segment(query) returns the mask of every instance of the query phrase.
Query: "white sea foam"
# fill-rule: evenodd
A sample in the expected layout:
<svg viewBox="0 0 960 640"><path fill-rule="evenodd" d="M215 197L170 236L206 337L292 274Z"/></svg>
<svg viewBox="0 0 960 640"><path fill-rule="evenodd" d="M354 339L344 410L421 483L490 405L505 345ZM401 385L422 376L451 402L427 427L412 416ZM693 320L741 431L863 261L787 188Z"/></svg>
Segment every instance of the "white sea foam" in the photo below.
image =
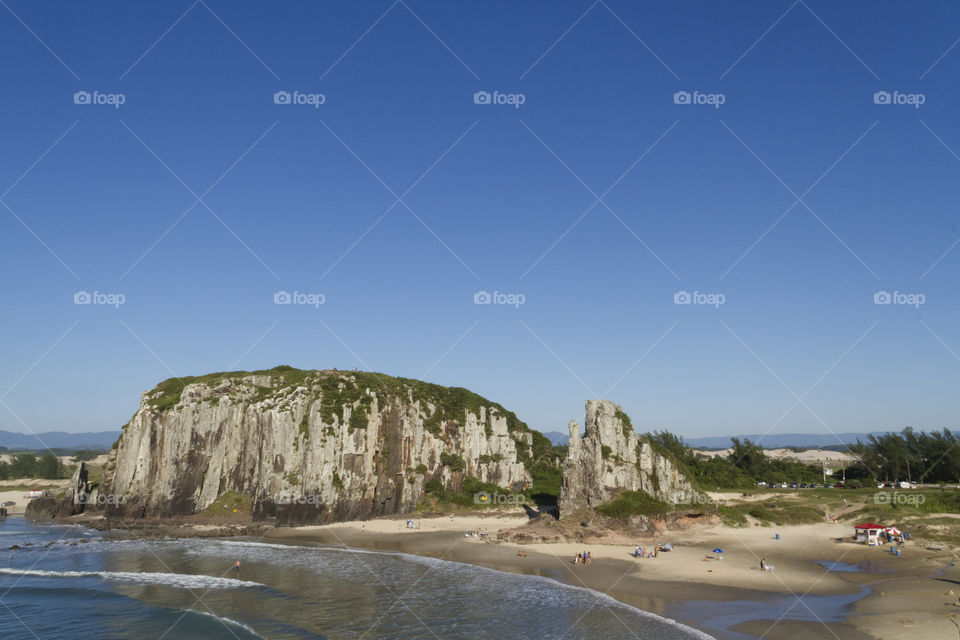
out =
<svg viewBox="0 0 960 640"><path fill-rule="evenodd" d="M218 616L210 612L194 610L192 608L189 612L211 617L220 621L225 624L236 626L243 629L253 635L259 638L263 638L267 640L265 637L259 634L250 626L227 617L222 616Z"/></svg>
<svg viewBox="0 0 960 640"><path fill-rule="evenodd" d="M505 579L514 579L521 582L526 581L541 585L549 590L562 589L559 593L576 594L597 599L597 606L616 608L681 630L690 637L705 640L715 640L710 635L672 620L635 607L606 594L584 587L567 584L546 576L516 574L458 562L410 554L396 551L360 549L344 546L312 546L231 540L205 541L190 541L199 544L208 545L212 542L227 547L272 550L291 550L321 552L334 552L352 555L371 555L392 557L419 564L429 566L433 570L439 570L452 573L459 573L468 568L473 577L486 576L499 584ZM514 597L523 597L528 591L518 588ZM549 595L541 591L536 594L541 600Z"/></svg>
<svg viewBox="0 0 960 640"><path fill-rule="evenodd" d="M267 586L260 583L229 578L195 574L160 573L154 572L90 571L52 571L29 569L0 568L0 575L9 575L33 577L47 577L70 578L95 577L110 581L134 584L161 584L175 587L190 588L224 589L237 588L262 587Z"/></svg>

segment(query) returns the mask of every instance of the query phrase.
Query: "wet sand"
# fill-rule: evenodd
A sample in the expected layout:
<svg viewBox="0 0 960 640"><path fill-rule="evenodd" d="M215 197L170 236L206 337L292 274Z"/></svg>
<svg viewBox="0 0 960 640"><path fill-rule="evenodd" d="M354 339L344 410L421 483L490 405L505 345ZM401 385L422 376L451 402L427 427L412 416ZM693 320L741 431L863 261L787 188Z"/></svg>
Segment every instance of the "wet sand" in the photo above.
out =
<svg viewBox="0 0 960 640"><path fill-rule="evenodd" d="M325 526L273 529L265 537L276 542L338 544L361 548L396 551L474 564L502 571L538 575L607 593L620 601L694 627L720 638L760 637L789 640L842 637L846 640L901 637L907 628L927 638L950 638L951 617L960 607L943 607L944 593L952 587L960 594L960 576L954 568L937 577L951 556L908 545L900 558L879 549L835 540L847 533L847 526L827 524L769 528L733 529L716 526L696 527L666 536L676 549L652 559L633 559L631 545L515 544L490 540L497 531L522 525L527 521L523 515L467 516L415 519L420 528L408 530L403 519L382 519ZM594 558L589 566L573 566L573 555L584 547ZM858 571L826 571L819 561L844 563L840 566ZM488 538L465 538L464 531L487 528ZM776 566L774 571L760 572L759 557ZM722 562L711 552L716 546L725 550ZM654 540L638 541L650 546Z"/></svg>

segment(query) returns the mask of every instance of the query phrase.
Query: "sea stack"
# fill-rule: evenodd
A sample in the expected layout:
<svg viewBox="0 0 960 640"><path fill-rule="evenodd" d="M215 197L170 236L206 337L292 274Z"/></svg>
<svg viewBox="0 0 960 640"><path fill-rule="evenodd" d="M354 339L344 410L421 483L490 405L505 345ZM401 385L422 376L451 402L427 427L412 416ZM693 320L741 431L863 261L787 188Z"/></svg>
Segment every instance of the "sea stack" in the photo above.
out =
<svg viewBox="0 0 960 640"><path fill-rule="evenodd" d="M368 372L309 371L280 367L267 371L212 374L198 378L169 379L142 395L140 406L110 454L100 494L115 497L104 505L108 517L161 517L199 513L231 491L249 499L255 519L275 519L276 524L323 523L414 511L429 483L458 492L466 475L518 492L531 487L531 431L512 412L469 391Z"/></svg>
<svg viewBox="0 0 960 640"><path fill-rule="evenodd" d="M603 400L588 400L586 404L585 433L581 436L580 427L574 420L569 423L570 435L568 450L563 469L563 479L558 507L561 519L589 519L596 507L612 499L621 491L643 491L660 501L670 504L689 504L698 500L701 495L678 469L667 454L655 451L651 444L637 435L629 418L619 405Z"/></svg>

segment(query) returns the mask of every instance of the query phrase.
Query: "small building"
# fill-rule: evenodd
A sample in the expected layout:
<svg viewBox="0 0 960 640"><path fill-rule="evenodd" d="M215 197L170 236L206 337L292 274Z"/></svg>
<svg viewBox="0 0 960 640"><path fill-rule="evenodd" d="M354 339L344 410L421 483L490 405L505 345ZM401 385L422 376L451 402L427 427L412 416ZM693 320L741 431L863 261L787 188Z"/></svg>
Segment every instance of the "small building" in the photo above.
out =
<svg viewBox="0 0 960 640"><path fill-rule="evenodd" d="M883 525L867 522L854 527L855 531L854 536L855 541L873 546L881 545L880 536L886 529Z"/></svg>

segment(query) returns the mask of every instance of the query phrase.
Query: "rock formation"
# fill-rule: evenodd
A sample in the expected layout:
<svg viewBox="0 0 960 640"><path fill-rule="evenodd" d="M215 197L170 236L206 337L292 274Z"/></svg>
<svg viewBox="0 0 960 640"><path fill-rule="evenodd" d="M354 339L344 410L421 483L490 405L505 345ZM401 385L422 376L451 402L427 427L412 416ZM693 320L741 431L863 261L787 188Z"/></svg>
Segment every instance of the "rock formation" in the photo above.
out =
<svg viewBox="0 0 960 640"><path fill-rule="evenodd" d="M588 400L586 404L585 433L581 438L580 426L574 420L569 423L570 437L563 472L563 481L558 505L561 518L589 518L594 508L610 500L623 490L644 491L658 500L670 504L688 504L698 501L701 495L681 473L668 455L655 451L649 442L640 438L635 432L629 418L618 405L608 401Z"/></svg>
<svg viewBox="0 0 960 640"><path fill-rule="evenodd" d="M91 484L88 480L88 473L85 462L80 462L73 474L65 492L55 495L47 493L40 497L32 499L28 502L25 511L25 516L36 519L44 519L61 518L84 513L86 506L91 503Z"/></svg>
<svg viewBox="0 0 960 640"><path fill-rule="evenodd" d="M424 495L427 483L436 479L446 490L459 490L466 474L514 491L531 486L531 431L512 412L469 391L368 372L307 371L278 367L268 371L213 374L197 378L170 379L142 395L141 404L109 456L99 496L108 516L133 517L184 515L202 512L228 491L249 497L255 519L276 518L278 524L321 523L412 511Z"/></svg>

